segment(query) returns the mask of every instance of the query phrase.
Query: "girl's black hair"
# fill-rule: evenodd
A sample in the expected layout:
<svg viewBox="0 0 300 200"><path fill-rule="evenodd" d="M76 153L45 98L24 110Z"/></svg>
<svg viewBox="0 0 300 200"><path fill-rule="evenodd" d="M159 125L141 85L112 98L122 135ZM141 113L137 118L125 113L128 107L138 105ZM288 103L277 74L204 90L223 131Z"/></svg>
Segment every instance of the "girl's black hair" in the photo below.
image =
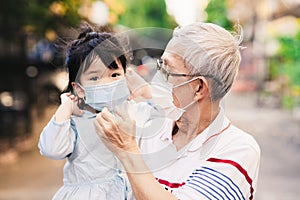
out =
<svg viewBox="0 0 300 200"><path fill-rule="evenodd" d="M125 73L127 62L126 53L120 41L113 33L105 32L97 32L88 24L86 23L81 26L81 31L77 39L71 41L67 48L66 59L66 68L68 72L69 78L68 86L64 92L69 92L74 93L73 88L71 84L73 82L78 82L81 73L88 69L95 56L98 56L107 68L112 69L117 69L118 67L116 60L120 61Z"/></svg>

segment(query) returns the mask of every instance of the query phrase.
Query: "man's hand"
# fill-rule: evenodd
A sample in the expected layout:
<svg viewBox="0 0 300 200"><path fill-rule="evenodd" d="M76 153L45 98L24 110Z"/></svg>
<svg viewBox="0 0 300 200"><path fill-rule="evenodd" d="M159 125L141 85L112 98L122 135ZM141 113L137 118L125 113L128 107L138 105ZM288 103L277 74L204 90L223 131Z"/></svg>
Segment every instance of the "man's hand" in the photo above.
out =
<svg viewBox="0 0 300 200"><path fill-rule="evenodd" d="M129 98L130 100L132 99L136 101L137 102L142 101L146 99L150 99L151 97L150 85L140 76L131 68L127 68L126 77L127 82L129 90L130 90L131 94Z"/></svg>
<svg viewBox="0 0 300 200"><path fill-rule="evenodd" d="M135 121L131 119L129 115L125 105L115 108L115 114L110 113L106 107L101 112L97 114L96 119L94 123L97 133L100 137L103 142L120 160L128 154L134 154L140 151L135 140Z"/></svg>

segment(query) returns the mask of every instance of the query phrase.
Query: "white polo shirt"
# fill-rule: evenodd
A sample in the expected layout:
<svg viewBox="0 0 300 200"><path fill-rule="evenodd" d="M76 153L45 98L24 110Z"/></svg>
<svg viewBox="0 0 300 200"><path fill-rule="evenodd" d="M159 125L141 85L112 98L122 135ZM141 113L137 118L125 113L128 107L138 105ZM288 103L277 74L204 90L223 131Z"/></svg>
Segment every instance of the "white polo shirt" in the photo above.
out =
<svg viewBox="0 0 300 200"><path fill-rule="evenodd" d="M252 199L256 189L260 160L260 149L254 138L250 135L232 125L226 117L221 107L220 112L212 124L181 150L177 151L172 141L172 135L173 121L165 119L158 124L164 124L155 134L150 134L151 129L142 133L146 136L140 140L140 147L144 158L148 166L158 181L166 190L171 191L177 198L182 200L219 199Z"/></svg>

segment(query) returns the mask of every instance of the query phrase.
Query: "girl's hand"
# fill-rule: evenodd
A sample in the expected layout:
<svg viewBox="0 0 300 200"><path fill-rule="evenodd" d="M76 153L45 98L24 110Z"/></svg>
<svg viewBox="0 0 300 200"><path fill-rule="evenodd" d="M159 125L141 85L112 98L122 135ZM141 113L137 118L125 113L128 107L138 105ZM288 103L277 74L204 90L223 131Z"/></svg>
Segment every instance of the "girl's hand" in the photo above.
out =
<svg viewBox="0 0 300 200"><path fill-rule="evenodd" d="M70 110L69 111L68 113L70 113L74 115L81 116L83 114L83 110L80 110L78 106L78 101L79 101L78 97L70 93L64 93L60 96L61 100L61 105L65 106L65 107Z"/></svg>
<svg viewBox="0 0 300 200"><path fill-rule="evenodd" d="M61 100L61 104L58 108L55 114L55 121L59 123L61 123L67 120L69 120L72 114L77 115L79 116L83 114L83 111L79 109L78 104L78 97L75 96L70 93L64 93L60 95Z"/></svg>

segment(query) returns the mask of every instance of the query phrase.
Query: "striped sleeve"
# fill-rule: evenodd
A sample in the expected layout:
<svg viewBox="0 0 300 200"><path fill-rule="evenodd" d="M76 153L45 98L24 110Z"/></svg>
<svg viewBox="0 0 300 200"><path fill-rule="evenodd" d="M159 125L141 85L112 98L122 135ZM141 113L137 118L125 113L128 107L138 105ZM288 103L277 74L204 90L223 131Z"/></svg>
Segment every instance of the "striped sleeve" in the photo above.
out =
<svg viewBox="0 0 300 200"><path fill-rule="evenodd" d="M241 165L233 161L225 160L221 160L214 158L206 160L206 164L194 170L187 180L185 185L176 191L173 192L175 196L182 200L187 199L198 199L196 200L205 199L221 199L228 200L226 199L239 200L248 200L253 198L253 193L252 180L248 174L246 170L243 169Z"/></svg>

